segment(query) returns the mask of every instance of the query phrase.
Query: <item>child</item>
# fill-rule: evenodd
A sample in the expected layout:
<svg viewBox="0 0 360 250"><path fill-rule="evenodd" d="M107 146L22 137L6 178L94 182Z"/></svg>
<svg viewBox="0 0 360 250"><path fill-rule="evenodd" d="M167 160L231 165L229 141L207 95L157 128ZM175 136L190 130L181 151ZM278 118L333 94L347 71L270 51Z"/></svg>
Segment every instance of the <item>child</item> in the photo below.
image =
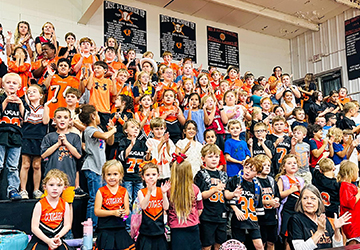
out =
<svg viewBox="0 0 360 250"><path fill-rule="evenodd" d="M251 153L247 146L246 142L239 139L241 129L241 125L239 121L235 120L231 120L228 124L228 129L232 137L225 142L225 148L224 152L227 165L227 173L230 178L238 174L243 168L243 164L246 159L251 157Z"/></svg>
<svg viewBox="0 0 360 250"><path fill-rule="evenodd" d="M354 132L353 133L359 134L360 130L360 125L356 126L355 122L351 119L353 116L354 118L357 113L358 107L355 103L351 102L349 102L345 104L343 110L345 114L344 117L336 122L336 126L341 129L343 130L346 129L350 129Z"/></svg>
<svg viewBox="0 0 360 250"><path fill-rule="evenodd" d="M180 140L175 144L176 146L176 153L179 154L179 153L184 154L187 156L187 160L191 163L193 174L193 176L195 176L202 166L201 155L202 144L194 139L198 131L197 130L197 126L196 122L192 120L188 120L185 124L184 126L184 130L183 131L185 135L185 139Z"/></svg>
<svg viewBox="0 0 360 250"><path fill-rule="evenodd" d="M232 238L244 243L246 238L246 231L248 232L256 249L264 250L260 229L258 222L258 216L264 215L264 210L262 202L262 196L261 189L256 181L255 176L262 171L263 167L259 162L255 162L254 158L249 158L244 163L243 175L242 172L232 178L228 183L226 187L225 194L226 199L231 200L230 203L231 208L234 212L231 220Z"/></svg>
<svg viewBox="0 0 360 250"><path fill-rule="evenodd" d="M309 137L312 138L309 143L310 147L310 172L313 173L314 169L316 166L319 160L324 157L325 158L329 156L332 157L333 155L333 142L334 138L328 138L322 139L323 134L321 125L314 124L316 125L309 126ZM329 152L324 152L327 147L328 145Z"/></svg>
<svg viewBox="0 0 360 250"><path fill-rule="evenodd" d="M31 164L33 168L33 182L34 186L33 195L34 199L40 199L43 193L39 190L41 179L41 153L40 151L42 138L46 135L47 129L47 125L49 121L49 115L45 114L46 110L42 104L43 94L42 88L38 85L31 85L27 91L27 97L29 101L30 113L23 123L22 132L23 135L22 140L22 164L20 172L20 194L23 199L30 199L26 190L26 186L28 178L28 173Z"/></svg>
<svg viewBox="0 0 360 250"><path fill-rule="evenodd" d="M115 97L121 94L127 95L133 98L134 98L131 86L127 83L127 81L129 77L129 71L128 73L127 69L119 69L117 73L116 74L116 79L115 77L116 83L117 95L113 97Z"/></svg>
<svg viewBox="0 0 360 250"><path fill-rule="evenodd" d="M326 134L327 135L330 128L336 125L337 120L336 115L336 114L331 113L327 113L325 116L326 124L323 128L323 139L326 138Z"/></svg>
<svg viewBox="0 0 360 250"><path fill-rule="evenodd" d="M297 160L296 156L292 154L287 154L283 159L281 166L281 172L277 176L277 183L279 188L281 200L281 205L278 211L279 219L279 223L280 235L285 238L285 243L286 249L290 249L289 244L286 239L287 235L287 227L288 221L292 215L296 213L295 210L295 205L299 197L301 189L304 187L304 180L300 177L296 177L295 175L298 170Z"/></svg>
<svg viewBox="0 0 360 250"><path fill-rule="evenodd" d="M252 87L251 93L252 91L252 96L250 98L250 102L253 102L253 107L260 107L260 101L263 97L262 96L264 92L264 87L262 85L256 84Z"/></svg>
<svg viewBox="0 0 360 250"><path fill-rule="evenodd" d="M224 124L228 124L228 119L221 103L217 103L215 99L212 95L208 95L201 99L201 105L204 111L204 118L205 128L208 129L213 129L217 134L217 144L223 151L224 147L224 137L225 133Z"/></svg>
<svg viewBox="0 0 360 250"><path fill-rule="evenodd" d="M223 95L229 90L230 90L229 82L226 80L222 80L221 82L220 80L219 86L216 92L215 91L216 100L219 101L223 100Z"/></svg>
<svg viewBox="0 0 360 250"><path fill-rule="evenodd" d="M312 182L312 175L309 168L310 149L310 145L307 143L303 141L306 137L307 133L307 129L303 126L296 126L294 129L293 133L293 137L291 140L291 154L293 154L297 156L299 163L299 169L297 173L295 175L304 179L306 185L311 184Z"/></svg>
<svg viewBox="0 0 360 250"><path fill-rule="evenodd" d="M33 211L31 225L31 230L34 234L26 249L44 250L47 249L68 250L69 248L62 238L71 228L71 214L69 204L60 197L65 189L69 184L66 174L58 169L52 169L47 174L43 181L43 188L47 191L47 195L38 202L36 204Z"/></svg>
<svg viewBox="0 0 360 250"><path fill-rule="evenodd" d="M137 81L135 83L133 90L134 100L135 106L135 110L137 110L140 99L145 94L150 96L152 100L153 103L155 103L157 99L157 93L158 93L155 89L151 84L149 74L146 72L142 71L137 77Z"/></svg>
<svg viewBox="0 0 360 250"><path fill-rule="evenodd" d="M206 129L204 133L204 139L206 144L215 144L216 142L216 133L215 131L211 129ZM226 168L226 160L223 152L220 148L220 159L219 164L217 167L217 169L225 172L227 171Z"/></svg>
<svg viewBox="0 0 360 250"><path fill-rule="evenodd" d="M231 89L235 89L239 88L240 89L244 85L241 79L239 79L240 72L238 67L234 66L229 66L227 70L227 74L228 78L227 81L229 82L230 88Z"/></svg>
<svg viewBox="0 0 360 250"><path fill-rule="evenodd" d="M190 96L193 92L194 87L193 80L190 78L184 78L183 81L183 86L181 92L183 92L183 93L180 97L179 95L180 106L183 111L187 109L188 109L189 102L189 98Z"/></svg>
<svg viewBox="0 0 360 250"><path fill-rule="evenodd" d="M343 131L338 128L334 127L330 129L328 133L328 137L333 137L333 144L332 142L333 153L332 160L334 161L335 167L335 175L336 177L339 170L340 164L342 161L347 159L347 154L351 144L349 143L345 145L342 144L343 138Z"/></svg>
<svg viewBox="0 0 360 250"><path fill-rule="evenodd" d="M210 94L210 90L211 86L207 75L206 73L201 73L203 74L200 74L197 80L196 88L196 92L200 95L201 98L206 95Z"/></svg>
<svg viewBox="0 0 360 250"><path fill-rule="evenodd" d="M308 128L308 123L304 121L305 117L305 110L300 107L295 107L292 114L295 118L295 120L291 125L292 130L295 126L301 125L299 126L305 126L303 127Z"/></svg>
<svg viewBox="0 0 360 250"><path fill-rule="evenodd" d="M50 102L48 106L49 110L50 118L53 119L54 113L55 110L60 107L66 107L65 94L68 89L72 87L77 89L81 88L80 84L78 79L74 77L69 75L70 69L71 71L69 60L62 58L57 62L57 74L48 66L48 76L44 82L45 87L48 89L48 101ZM79 91L85 91L83 89Z"/></svg>
<svg viewBox="0 0 360 250"><path fill-rule="evenodd" d="M245 82L243 86L242 85L242 89L246 91L249 94L251 94L252 88L254 84L254 75L251 73L247 73L249 74L246 74L244 78Z"/></svg>
<svg viewBox="0 0 360 250"><path fill-rule="evenodd" d="M359 215L360 203L359 201L360 197L360 189L351 183L357 181L358 175L359 170L357 165L349 161L345 160L340 165L340 170L337 177L338 182L340 182L340 189L339 193L340 201L340 217L347 212L350 212L352 216L347 225L343 226L343 231L347 239L347 245L353 245L359 243L360 231L359 221L360 221Z"/></svg>
<svg viewBox="0 0 360 250"><path fill-rule="evenodd" d="M123 126L123 130L127 137L120 141L118 152L119 150L118 159L121 161L125 171L123 186L127 189L129 195L130 205L134 201L139 190L143 188L142 180L139 174L140 170L139 167L143 160L150 160L150 152L147 148L144 140L138 140L137 138L139 135L140 130L140 126L139 122L134 119L128 119Z"/></svg>
<svg viewBox="0 0 360 250"><path fill-rule="evenodd" d="M105 150L106 144L112 145L114 141L114 135L116 132L116 128L111 121L109 124L109 128L107 132L103 132L103 131L99 126L100 122L100 118L94 106L88 104L84 104L76 109L76 113L78 114L80 121L87 127L83 133L83 137L85 142L85 151L87 155L83 164L82 169L87 180L88 185L89 197L90 197L87 206L87 218L91 218L95 229L97 225L97 218L94 213L94 205L96 193L98 189L102 186L101 171L102 167L106 161Z"/></svg>
<svg viewBox="0 0 360 250"><path fill-rule="evenodd" d="M128 84L129 82L130 86L133 86L135 82L136 73L140 71L139 68L139 59L136 58L136 51L133 49L129 49L126 54L126 58L124 62L129 73Z"/></svg>
<svg viewBox="0 0 360 250"><path fill-rule="evenodd" d="M284 156L290 153L291 147L291 138L287 135L284 133L286 121L287 120L283 117L279 116L275 116L272 120L273 133L266 136L266 139L271 141L273 144L273 148L275 149L272 160L272 176L274 177L277 175L280 168L280 165Z"/></svg>
<svg viewBox="0 0 360 250"><path fill-rule="evenodd" d="M167 131L169 132L171 140L175 143L181 138L181 126L185 124L185 118L181 110L178 106L175 105L175 92L171 89L166 89L163 93L163 100L164 106L161 106L156 109L156 117L160 117L164 119L166 121L167 125Z"/></svg>
<svg viewBox="0 0 360 250"><path fill-rule="evenodd" d="M80 136L76 134L69 131L69 124L71 120L71 114L69 110L65 107L61 107L56 109L54 115L54 121L56 125L56 132L52 132L47 134L43 139L41 145L41 158L46 159L45 174L52 169L58 169L62 171L69 176L69 180L70 186L75 186L76 170L76 159L80 159L81 155L81 141Z"/></svg>
<svg viewBox="0 0 360 250"><path fill-rule="evenodd" d="M260 101L260 106L262 110L262 114L263 122L267 124L268 125L272 122L272 118L274 118L275 114L271 113L272 103L271 99L268 97L262 97Z"/></svg>
<svg viewBox="0 0 360 250"><path fill-rule="evenodd" d="M94 63L94 71L92 71L86 85L87 88L90 92L90 97L89 104L94 106L98 112L100 119L101 128L106 132L106 126L111 116L110 111L110 95L116 95L116 87L111 80L104 77L107 70L108 70L108 65L104 62L100 61Z"/></svg>
<svg viewBox="0 0 360 250"><path fill-rule="evenodd" d="M252 157L254 157L259 154L264 154L268 156L269 158L273 158L274 155L275 157L275 149L274 145L272 141L267 139L266 137L267 127L265 123L261 122L260 122L256 124L255 123L254 130L255 137L248 140L249 148L250 151L252 155Z"/></svg>
<svg viewBox="0 0 360 250"><path fill-rule="evenodd" d="M212 81L210 82L213 89L215 91L219 88L220 84L221 77L221 73L217 70L215 70L211 72L211 79Z"/></svg>
<svg viewBox="0 0 360 250"><path fill-rule="evenodd" d="M240 137L241 140L245 140L246 134L246 128L244 120L249 115L245 107L241 105L236 105L237 100L235 91L229 90L223 95L224 110L227 116L228 120L234 119L239 121L241 126L241 130ZM226 130L226 136L225 140L226 140L231 137L229 133L230 132Z"/></svg>
<svg viewBox="0 0 360 250"><path fill-rule="evenodd" d="M171 250L181 250L186 249L193 250L197 250L201 249L201 245L199 231L199 216L201 215L203 208L202 196L198 187L193 182L192 166L186 159L185 161L186 156L180 155L175 155L171 168L171 177L170 181L171 185L171 189L168 193L170 204L168 212L168 223L171 229Z"/></svg>
<svg viewBox="0 0 360 250"><path fill-rule="evenodd" d="M155 159L159 168L159 180L163 181L164 180L168 180L170 177L170 164L172 157L171 157L174 152L176 148L174 144L169 137L169 132L165 133L166 129L166 123L164 119L157 117L150 120L150 128L155 138L149 138L146 142L146 146L151 149L151 153L152 159Z"/></svg>
<svg viewBox="0 0 360 250"><path fill-rule="evenodd" d="M180 68L176 63L172 63L173 56L171 52L170 51L166 51L162 54L163 62L164 60L163 64L164 64L168 67L172 69L175 73L176 74L177 74Z"/></svg>
<svg viewBox="0 0 360 250"><path fill-rule="evenodd" d="M328 158L324 158L319 161L320 172L317 168L314 172L313 184L317 187L321 194L322 200L325 207L325 213L328 218L334 218L335 213L339 218L339 213L340 199L339 195L340 187L340 183L336 179L334 172L335 167L334 162Z"/></svg>
<svg viewBox="0 0 360 250"><path fill-rule="evenodd" d="M124 176L124 170L120 162L116 160L108 160L102 168L102 177L106 184L106 185L99 188L96 193L94 208L94 214L98 217L98 235L96 243L98 249L135 249L135 245L125 228L125 222L124 218L130 214L129 203L129 196L127 190L120 185Z"/></svg>
<svg viewBox="0 0 360 250"><path fill-rule="evenodd" d="M170 183L167 181L159 187L156 186L159 175L159 171L158 166L150 162L145 164L141 172L142 177L147 187L138 191L138 195L140 206L142 210L142 219L138 238L136 244L136 249L141 250L149 249L154 250L168 250L168 244L165 237L164 210L168 210L169 204L167 193L170 188Z"/></svg>
<svg viewBox="0 0 360 250"><path fill-rule="evenodd" d="M20 119L23 119L25 114L25 110L29 111L29 108L25 100L19 98L16 94L21 85L21 80L20 76L14 73L8 73L2 77L2 86L5 93L0 96L1 109L0 136L0 173L4 167L4 162L8 172L7 177L8 181L7 194L11 200L16 200L21 199L21 195L18 192L20 182L18 170L19 160L21 152L22 138Z"/></svg>
<svg viewBox="0 0 360 250"><path fill-rule="evenodd" d="M342 86L339 90L338 95L339 93L339 100L342 105L344 105L349 102L353 100L350 98L352 97L348 96L348 92L347 88L343 87Z"/></svg>
<svg viewBox="0 0 360 250"><path fill-rule="evenodd" d="M91 68L94 63L98 60L95 55L90 53L90 49L93 44L92 40L91 39L87 37L82 37L79 42L80 48L80 54L75 54L72 59L71 64L73 70L76 74L76 78L79 80L85 79L89 78L91 72Z"/></svg>
<svg viewBox="0 0 360 250"><path fill-rule="evenodd" d="M185 116L187 121L192 120L196 122L198 129L196 136L197 141L198 141L202 144L204 143L204 139L203 134L205 130L204 117L204 110L200 109L201 103L201 99L199 94L197 93L192 93L189 97L189 110L185 110L184 113L184 118Z"/></svg>
<svg viewBox="0 0 360 250"><path fill-rule="evenodd" d="M223 192L225 188L228 178L226 173L217 169L220 158L220 151L219 147L213 144L208 144L202 148L201 152L202 156L202 160L204 163L204 168L197 173L195 177L194 182L199 188L202 193L204 208L203 212L200 217L200 236L202 244L202 249L206 250L210 250L214 244L214 249L218 250L221 244L226 241L227 237L226 233L227 211Z"/></svg>
<svg viewBox="0 0 360 250"><path fill-rule="evenodd" d="M262 239L264 246L267 245L267 250L274 250L275 244L277 241L277 219L276 208L278 208L280 204L280 195L278 187L276 184L274 179L269 175L271 171L271 162L270 158L265 155L257 155L254 159L254 161L259 162L263 167L262 172L256 177L261 187L262 198L262 202L264 206L264 210L265 212L264 216L258 216L260 228Z"/></svg>
<svg viewBox="0 0 360 250"><path fill-rule="evenodd" d="M262 112L261 108L255 107L251 109L253 110L252 111L251 118L252 116L251 123L249 130L250 134L250 138L254 136L255 135L254 130L254 126L262 121L263 121ZM266 122L265 124L264 122L265 126L267 126ZM267 127L266 131L267 133L267 129L268 129Z"/></svg>
<svg viewBox="0 0 360 250"><path fill-rule="evenodd" d="M283 94L283 98L284 100L281 105L285 111L285 117L290 126L291 125L295 120L294 116L293 115L293 111L296 106L293 102L293 94L291 90L285 90L285 91Z"/></svg>
<svg viewBox="0 0 360 250"><path fill-rule="evenodd" d="M150 94L143 94L145 95L141 96L139 101L140 105L139 112L138 110L135 114L135 118L140 124L141 130L141 134L138 139L139 140L145 140L145 141L154 136L151 132L150 125L151 120L154 116L154 110L152 109L153 99L152 99Z"/></svg>

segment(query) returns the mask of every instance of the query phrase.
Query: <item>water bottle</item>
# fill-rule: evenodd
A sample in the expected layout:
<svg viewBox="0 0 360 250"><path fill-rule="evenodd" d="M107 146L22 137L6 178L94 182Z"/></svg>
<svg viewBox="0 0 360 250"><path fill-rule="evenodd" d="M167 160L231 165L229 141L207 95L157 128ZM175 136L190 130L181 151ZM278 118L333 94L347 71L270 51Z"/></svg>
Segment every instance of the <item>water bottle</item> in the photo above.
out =
<svg viewBox="0 0 360 250"><path fill-rule="evenodd" d="M88 218L87 221L86 221L82 223L83 227L83 248L81 249L88 250L94 249L93 248L93 223L91 218Z"/></svg>

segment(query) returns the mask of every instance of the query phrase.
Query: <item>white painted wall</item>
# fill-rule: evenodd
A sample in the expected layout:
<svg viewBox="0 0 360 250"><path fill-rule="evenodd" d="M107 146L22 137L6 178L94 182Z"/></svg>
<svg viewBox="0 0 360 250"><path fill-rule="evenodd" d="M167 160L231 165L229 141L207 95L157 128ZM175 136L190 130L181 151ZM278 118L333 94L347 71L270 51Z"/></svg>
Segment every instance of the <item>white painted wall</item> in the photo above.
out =
<svg viewBox="0 0 360 250"><path fill-rule="evenodd" d="M256 77L261 75L270 76L275 65L282 65L284 72L290 72L290 49L289 40L274 37L210 21L179 13L158 7L131 0L113 0L116 2L135 7L145 9L147 12L148 49L154 52L156 60L160 60L159 27L159 13L164 14L195 22L197 26L196 28L197 48L197 56L199 63L203 63L203 67L207 69L207 53L206 30L207 25L232 31L239 33L240 55L240 65L242 73L248 70L252 71ZM76 23L80 19L82 12L82 0L0 0L0 20L5 30L15 30L18 21L25 20L30 23L34 38L40 34L43 23L50 20L56 27L56 34L61 45L65 45L64 36L68 31L73 31L79 39L84 36L88 36L94 39L97 44L103 44L103 6L100 7L86 25Z"/></svg>
<svg viewBox="0 0 360 250"><path fill-rule="evenodd" d="M291 52L291 57L292 71L294 74L294 79L298 79L304 77L306 73L314 73L314 74L326 71L340 67L342 67L342 80L343 84L349 91L349 93L360 92L360 79L350 81L348 80L346 59L345 42L345 21L353 17L360 15L360 11L350 9L320 25L320 32L307 32L295 38L290 40ZM311 59L316 54L323 54L324 56L320 62L312 62ZM360 101L360 95L355 95L352 97Z"/></svg>

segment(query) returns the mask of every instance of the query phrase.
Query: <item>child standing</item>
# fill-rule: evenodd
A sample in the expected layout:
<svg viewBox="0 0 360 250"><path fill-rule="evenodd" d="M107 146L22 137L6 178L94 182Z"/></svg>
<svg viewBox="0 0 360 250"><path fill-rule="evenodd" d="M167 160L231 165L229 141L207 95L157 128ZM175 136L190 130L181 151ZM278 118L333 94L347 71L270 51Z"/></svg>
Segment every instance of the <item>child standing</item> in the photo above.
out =
<svg viewBox="0 0 360 250"><path fill-rule="evenodd" d="M285 111L285 118L286 118L289 125L293 125L292 124L295 120L294 116L293 115L293 110L294 110L296 106L293 102L293 94L291 90L287 90L283 93L283 97L284 101L281 105Z"/></svg>
<svg viewBox="0 0 360 250"><path fill-rule="evenodd" d="M83 136L85 143L85 151L87 154L87 156L82 167L88 184L89 195L90 197L87 206L87 218L91 218L95 229L97 225L97 218L94 213L94 205L96 193L102 185L101 172L102 174L102 167L106 161L105 150L105 144L112 145L114 141L114 135L116 132L116 127L113 126L113 123L109 123L109 129L107 132L103 132L99 126L100 122L100 118L94 106L88 104L84 104L76 109L77 114L78 113L80 121L86 126Z"/></svg>
<svg viewBox="0 0 360 250"><path fill-rule="evenodd" d="M262 202L264 206L265 213L264 216L258 216L261 234L263 243L267 250L274 250L275 244L277 241L277 217L276 210L280 205L280 195L278 187L276 184L274 179L269 175L271 171L271 162L270 158L265 155L257 155L254 159L255 161L260 163L263 167L262 172L258 175L257 179L261 187L262 197Z"/></svg>
<svg viewBox="0 0 360 250"><path fill-rule="evenodd" d="M275 155L275 148L273 142L270 140L266 139L267 126L264 122L260 122L254 125L254 132L255 136L254 138L250 138L248 141L250 152L251 152L253 157L260 154L264 154L271 158Z"/></svg>
<svg viewBox="0 0 360 250"><path fill-rule="evenodd" d="M47 195L38 202L36 204L33 211L31 226L31 230L34 234L26 249L30 250L39 250L50 249L65 250L69 249L66 243L61 239L71 228L71 216L69 204L60 197L65 189L69 184L66 174L58 169L52 169L47 174L43 181L43 188L47 191Z"/></svg>
<svg viewBox="0 0 360 250"><path fill-rule="evenodd" d="M225 142L225 148L224 152L227 163L227 173L230 178L238 174L243 168L243 164L246 159L251 157L251 153L247 146L246 142L239 138L241 129L241 125L239 121L235 120L231 120L228 124L228 129L232 137Z"/></svg>
<svg viewBox="0 0 360 250"><path fill-rule="evenodd" d="M120 162L116 160L111 160L106 162L102 168L102 176L107 185L100 188L96 193L94 208L94 214L98 217L98 235L96 244L98 249L135 249L134 243L125 229L125 223L124 218L130 214L129 205L129 198L127 190L120 185L124 176L124 170Z"/></svg>
<svg viewBox="0 0 360 250"><path fill-rule="evenodd" d="M305 137L306 139L307 129L303 126L295 126L294 129L293 133L293 137L291 140L291 153L297 156L297 157L299 161L299 169L296 175L304 179L306 185L311 184L312 182L312 175L309 168L310 149L310 145L307 143L303 141Z"/></svg>
<svg viewBox="0 0 360 250"><path fill-rule="evenodd" d="M5 165L8 169L8 173L7 177L8 181L7 194L10 199L14 200L21 199L21 196L18 192L20 181L18 171L19 159L21 154L22 136L20 122L20 120L24 118L25 110L30 110L25 100L21 99L16 95L21 85L21 80L20 76L14 73L8 73L2 77L2 86L5 92L0 98L1 107L0 132L0 173Z"/></svg>
<svg viewBox="0 0 360 250"><path fill-rule="evenodd" d="M231 200L230 205L234 213L231 220L232 236L235 239L243 243L245 242L246 231L248 232L256 250L263 250L264 248L261 238L260 228L258 222L258 216L264 215L264 211L262 199L261 189L256 181L255 176L262 171L263 166L259 162L255 162L254 158L250 158L245 161L244 164L243 174L240 173L232 178L228 183L226 187L225 194L226 199Z"/></svg>
<svg viewBox="0 0 360 250"><path fill-rule="evenodd" d="M308 123L304 121L305 119L305 110L300 107L295 107L293 111L293 116L295 117L295 121L291 124L291 127L293 130L295 126L305 126L303 127L308 128Z"/></svg>
<svg viewBox="0 0 360 250"><path fill-rule="evenodd" d="M141 130L141 134L138 139L141 140L145 140L145 141L152 137L153 135L150 128L150 122L151 120L154 116L154 110L152 109L153 101L150 94L146 94L142 96L141 96L139 101L140 105L139 112L138 110L135 114L135 118L140 124Z"/></svg>
<svg viewBox="0 0 360 250"><path fill-rule="evenodd" d="M168 210L169 204L167 193L170 188L170 183L167 181L161 184L161 187L157 187L157 180L159 176L159 171L158 166L151 162L145 164L141 172L142 178L146 184L146 187L138 191L139 202L142 210L142 219L138 238L136 244L136 249L141 250L168 250L168 244L165 237L164 210Z"/></svg>
<svg viewBox="0 0 360 250"><path fill-rule="evenodd" d="M184 159L187 157L183 155L176 155L173 160L171 171L171 177L170 181L171 185L171 189L168 193L170 204L168 214L168 222L171 229L172 236L171 247L172 250L181 250L185 249L190 250L200 250L201 246L199 228L198 224L200 223L199 218L202 212L203 208L202 196L198 187L193 182L193 177L191 163Z"/></svg>
<svg viewBox="0 0 360 250"><path fill-rule="evenodd" d="M195 176L202 166L201 155L202 144L199 142L195 140L195 138L197 131L197 125L195 121L191 120L190 120L185 123L184 128L185 139L179 140L176 144L176 153L179 154L179 153L184 154L187 156L187 160L191 163L193 174L193 176Z"/></svg>
<svg viewBox="0 0 360 250"><path fill-rule="evenodd" d="M203 134L205 130L204 117L204 110L200 109L201 101L200 95L197 93L192 93L189 97L189 109L184 111L184 118L185 116L187 121L192 120L196 122L198 129L196 136L197 141L198 141L202 144L204 143L204 139Z"/></svg>
<svg viewBox="0 0 360 250"><path fill-rule="evenodd" d="M340 164L342 161L347 159L348 150L349 150L351 144L346 144L345 147L340 143L343 141L343 131L338 128L334 127L329 130L329 131L327 135L329 138L333 137L333 141L332 145L333 151L333 155L332 160L334 161L335 167L335 176L337 176L338 171L339 173Z"/></svg>
<svg viewBox="0 0 360 250"><path fill-rule="evenodd" d="M352 245L360 243L360 228L359 223L360 219L359 217L360 201L359 203L360 195L360 189L353 184L358 178L358 174L359 170L357 165L351 162L346 160L340 164L340 170L337 177L338 182L340 182L340 190L339 194L340 200L340 217L347 212L350 212L352 216L349 221L350 223L344 226L343 227L343 231L347 239L347 245Z"/></svg>
<svg viewBox="0 0 360 250"><path fill-rule="evenodd" d="M206 95L210 93L210 90L211 86L208 77L209 76L205 73L203 73L198 76L196 87L196 91L200 96L201 98Z"/></svg>
<svg viewBox="0 0 360 250"><path fill-rule="evenodd" d="M287 227L288 221L291 216L295 214L295 205L299 197L300 192L304 185L304 180L300 177L296 177L295 175L298 169L297 159L295 155L289 154L283 158L281 165L281 171L276 178L278 178L277 183L279 188L281 200L281 205L279 211L278 209L280 235L285 238L287 237ZM290 249L287 241L285 240L286 249Z"/></svg>
<svg viewBox="0 0 360 250"><path fill-rule="evenodd" d="M39 189L41 180L41 153L40 151L42 138L46 135L47 129L47 125L49 121L49 114L44 114L46 111L41 103L43 96L42 88L38 85L31 85L27 91L27 96L29 101L30 113L23 124L22 131L23 135L22 140L22 164L20 172L20 194L24 200L29 198L26 188L28 177L28 173L31 164L33 168L33 181L34 185L33 196L36 199L40 199L42 193Z"/></svg>
<svg viewBox="0 0 360 250"><path fill-rule="evenodd" d="M206 144L215 144L216 146L216 135L215 131L211 129L206 129L204 133L204 139ZM223 152L220 148L220 159L219 164L217 168L217 169L225 172L227 171L226 166L226 160Z"/></svg>
<svg viewBox="0 0 360 250"><path fill-rule="evenodd" d="M220 158L220 148L214 144L208 144L201 149L202 159L205 168L198 172L195 177L194 182L199 188L202 193L204 208L203 212L200 217L200 236L203 250L210 250L213 245L215 250L219 249L221 244L226 241L227 237L226 233L227 211L223 192L225 188L228 178L226 173L217 169Z"/></svg>
<svg viewBox="0 0 360 250"><path fill-rule="evenodd" d="M179 96L180 106L183 111L187 109L189 105L189 102L190 96L193 92L194 86L192 78L186 78L184 79L183 80L183 84L182 88L180 92L184 92L180 95Z"/></svg>

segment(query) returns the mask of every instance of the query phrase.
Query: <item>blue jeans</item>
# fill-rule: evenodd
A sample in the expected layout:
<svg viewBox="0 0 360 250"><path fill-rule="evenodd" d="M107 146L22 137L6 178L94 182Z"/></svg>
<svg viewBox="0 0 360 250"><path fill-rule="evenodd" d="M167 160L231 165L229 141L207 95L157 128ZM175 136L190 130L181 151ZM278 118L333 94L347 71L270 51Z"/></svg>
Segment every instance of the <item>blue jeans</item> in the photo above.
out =
<svg viewBox="0 0 360 250"><path fill-rule="evenodd" d="M0 145L0 172L2 171L4 167L4 163L6 164L5 165L8 170L7 180L8 180L7 194L8 196L10 191L14 190L18 191L18 190L20 183L18 167L19 163L19 159L21 154L21 147L9 147L2 145ZM6 157L6 162L5 159L5 155Z"/></svg>
<svg viewBox="0 0 360 250"><path fill-rule="evenodd" d="M97 225L98 218L95 216L94 211L94 205L96 194L99 188L103 186L102 177L94 172L90 170L84 170L84 174L87 180L88 189L89 193L89 197L87 208L87 218L91 218L93 222L93 228L95 229Z"/></svg>

